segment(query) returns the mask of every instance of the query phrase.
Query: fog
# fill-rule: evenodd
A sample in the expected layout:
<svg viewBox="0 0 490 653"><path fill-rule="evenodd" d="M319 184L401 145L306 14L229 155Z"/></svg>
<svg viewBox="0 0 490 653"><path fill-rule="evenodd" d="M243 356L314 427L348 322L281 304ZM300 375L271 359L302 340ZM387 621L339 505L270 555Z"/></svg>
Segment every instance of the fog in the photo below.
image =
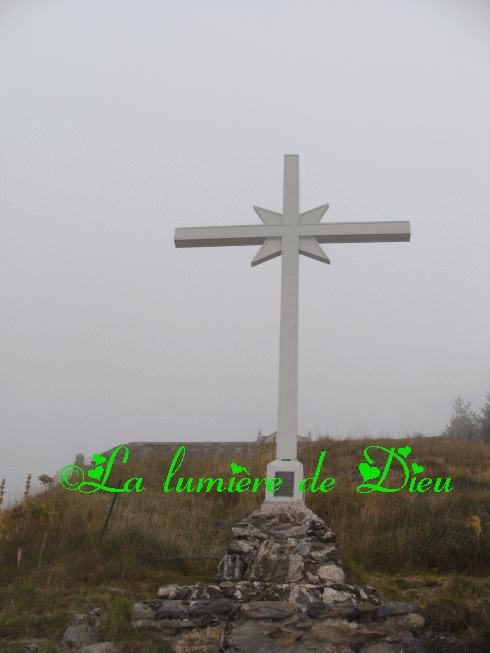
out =
<svg viewBox="0 0 490 653"><path fill-rule="evenodd" d="M490 4L484 0L263 1L162 2L146 0L20 1L4 2L1 29L1 332L2 354L0 481L6 478L4 506L21 499L29 472L35 493L41 473L53 476L83 452L88 463L94 454L131 441L249 441L277 430L281 257L251 268L258 246L177 249L173 241L176 227L262 224L252 205L282 213L284 154L299 154L301 212L329 203L323 222L410 220L411 242L322 245L331 265L300 256L299 361L299 435L349 437L440 433L449 422L458 394L478 411L490 389L490 39Z"/></svg>

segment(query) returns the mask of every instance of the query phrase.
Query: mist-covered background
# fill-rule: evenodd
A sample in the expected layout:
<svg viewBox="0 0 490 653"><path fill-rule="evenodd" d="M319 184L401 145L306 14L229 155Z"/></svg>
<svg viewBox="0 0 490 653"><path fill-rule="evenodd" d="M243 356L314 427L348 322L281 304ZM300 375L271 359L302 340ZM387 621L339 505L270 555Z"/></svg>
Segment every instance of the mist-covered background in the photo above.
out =
<svg viewBox="0 0 490 653"><path fill-rule="evenodd" d="M28 474L53 476L82 452L89 463L93 454L130 441L247 441L277 429L281 258L251 268L258 246L176 249L173 240L175 227L261 224L252 205L282 212L284 154L300 154L300 212L330 203L322 222L410 220L412 242L323 245L331 266L300 256L299 435L332 436L439 434L448 423L458 394L479 410L490 387L490 84L490 4L484 0L267 0L158 1L146 0L18 0L1 4L1 333L2 357L0 479L6 478L4 505L21 498Z"/></svg>

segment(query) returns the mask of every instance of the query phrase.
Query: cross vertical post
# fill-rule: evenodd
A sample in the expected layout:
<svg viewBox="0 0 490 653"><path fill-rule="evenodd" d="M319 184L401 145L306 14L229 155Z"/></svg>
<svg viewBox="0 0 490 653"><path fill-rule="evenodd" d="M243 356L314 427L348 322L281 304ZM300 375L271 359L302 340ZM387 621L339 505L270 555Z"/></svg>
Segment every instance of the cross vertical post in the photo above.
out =
<svg viewBox="0 0 490 653"><path fill-rule="evenodd" d="M265 490L265 500L273 501L278 500L304 500L304 492L300 492L299 486L303 478L303 466L297 459L298 403L298 358L299 336L299 185L299 155L284 155L283 215L282 258L281 281L279 379L276 459L267 465L267 479L281 478L281 487L272 492Z"/></svg>
<svg viewBox="0 0 490 653"><path fill-rule="evenodd" d="M280 321L279 389L277 444L277 458L295 460L297 451L298 405L298 347L299 309L299 238L297 229L289 229L282 238L281 304ZM283 225L293 227L299 225L299 155L285 155L283 209Z"/></svg>

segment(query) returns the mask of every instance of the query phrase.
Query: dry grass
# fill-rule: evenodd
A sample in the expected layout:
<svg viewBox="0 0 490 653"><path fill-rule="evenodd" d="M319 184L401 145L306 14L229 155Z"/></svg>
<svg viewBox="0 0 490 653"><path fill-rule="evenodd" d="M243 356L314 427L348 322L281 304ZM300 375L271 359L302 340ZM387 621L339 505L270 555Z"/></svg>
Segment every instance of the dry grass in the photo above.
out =
<svg viewBox="0 0 490 653"><path fill-rule="evenodd" d="M265 496L262 488L257 492L164 492L162 486L172 459L116 462L105 486L117 487L118 481L142 476L144 491L137 495L123 494L124 509L115 507L101 546L97 547L114 494L101 491L90 494L70 491L44 477L48 488L30 500L27 487L23 504L0 515L0 650L22 651L22 644L12 644L13 640L39 639L42 653L59 650L59 643L71 620L70 609L82 613L99 606L107 616L100 641L114 640L123 651L165 651L166 646L131 630L127 613L137 599L155 598L158 587L166 583L190 584L213 581L219 560L196 559L149 562L147 552L157 544L167 551L189 555L206 548L209 556L218 558L225 554L231 528L210 528L208 521L198 516L236 521L259 506ZM373 585L391 600L418 600L429 626L435 631L448 631L462 638L490 638L490 525L480 505L490 510L489 447L481 444L416 437L399 440L369 438L339 441L324 437L314 443L300 444L298 458L303 462L306 478L314 475L321 452L327 451L319 480L332 477L337 481L329 493L307 492L306 504L336 532L348 583ZM352 474L365 459L363 453L368 445L396 448L410 446L412 451L407 460L424 467L424 478L452 478L451 487L462 481L480 481L481 491L456 488L451 493L409 492L409 484L396 493L359 493ZM231 461L246 467L252 479L263 478L266 463L275 456L271 450L236 460L217 454L209 460L185 457L176 477L198 479L202 477L223 478L228 487ZM371 448L368 452L378 465L384 465L388 454ZM458 523L465 535L462 545L451 544ZM117 545L128 540L130 534L138 544L131 550ZM399 487L396 474L392 483L385 482L384 487ZM173 506L169 512L155 510L155 506ZM352 530L363 522L361 532Z"/></svg>

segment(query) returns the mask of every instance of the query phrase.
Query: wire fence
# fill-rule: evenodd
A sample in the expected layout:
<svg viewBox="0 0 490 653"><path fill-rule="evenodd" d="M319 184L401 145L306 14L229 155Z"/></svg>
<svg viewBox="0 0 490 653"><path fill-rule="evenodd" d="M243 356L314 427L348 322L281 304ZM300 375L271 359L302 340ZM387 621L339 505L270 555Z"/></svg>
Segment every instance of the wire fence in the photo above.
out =
<svg viewBox="0 0 490 653"><path fill-rule="evenodd" d="M226 552L233 526L260 506L261 502L257 497L257 505L244 509L230 505L219 513L224 518L217 518L205 513L191 502L176 501L149 493L123 492L107 497L100 496L92 503L87 503L87 513L103 526L96 534L97 547L101 555L121 554L149 564L169 560L221 560ZM403 497L397 498L378 510L373 516L343 530L333 524L328 524L336 534L339 547L358 548L366 540L381 542L386 535L387 546L399 546L407 556L417 559L435 552L466 550L477 541L479 554L490 557L490 479L486 482L467 479L460 481L450 481L454 492L432 495L413 493L408 501ZM27 503L30 512L41 518L45 517L50 513L43 504L35 502L35 498ZM18 506L14 509L14 517L22 517L25 508ZM261 451L261 468L267 461L267 451ZM60 532L56 536L70 539L70 533ZM0 521L0 537L7 527ZM45 531L39 564L47 533ZM20 559L18 551L17 566Z"/></svg>
<svg viewBox="0 0 490 653"><path fill-rule="evenodd" d="M460 549L468 546L475 541L475 532L482 547L490 551L490 484L466 480L451 483L456 493L452 496L442 494L443 501L436 503L429 502L424 496L418 496L409 503L397 498L377 512L374 517L363 521L352 528L339 534L340 543L360 542L364 533L374 531L396 536L402 542L405 553L412 552L425 555L430 552L447 550L455 547Z"/></svg>
<svg viewBox="0 0 490 653"><path fill-rule="evenodd" d="M145 496L122 493L115 502L110 522L101 551L107 553L128 553L137 551L139 557L150 563L154 563L165 560L186 559L201 559L220 560L226 552L227 544L231 537L231 530L237 522L250 514L250 509L234 512L230 517L218 519L205 514L192 506L174 502L164 501L154 496Z"/></svg>
<svg viewBox="0 0 490 653"><path fill-rule="evenodd" d="M250 508L221 519L212 518L192 506L162 501L156 497L123 492L111 506L112 515L101 551L128 554L137 552L138 558L151 562L181 559L204 559L219 560L224 556L233 526L251 513ZM443 494L440 502L430 502L423 496L418 496L409 502L396 499L379 510L374 517L364 520L350 529L339 532L334 528L340 545L358 542L366 532L387 533L392 539L394 534L402 541L405 552L413 552L421 554L450 546L462 548L475 541L475 529L469 528L469 521L477 515L482 527L480 543L490 548L490 484L468 481L452 482L455 494L451 496Z"/></svg>

